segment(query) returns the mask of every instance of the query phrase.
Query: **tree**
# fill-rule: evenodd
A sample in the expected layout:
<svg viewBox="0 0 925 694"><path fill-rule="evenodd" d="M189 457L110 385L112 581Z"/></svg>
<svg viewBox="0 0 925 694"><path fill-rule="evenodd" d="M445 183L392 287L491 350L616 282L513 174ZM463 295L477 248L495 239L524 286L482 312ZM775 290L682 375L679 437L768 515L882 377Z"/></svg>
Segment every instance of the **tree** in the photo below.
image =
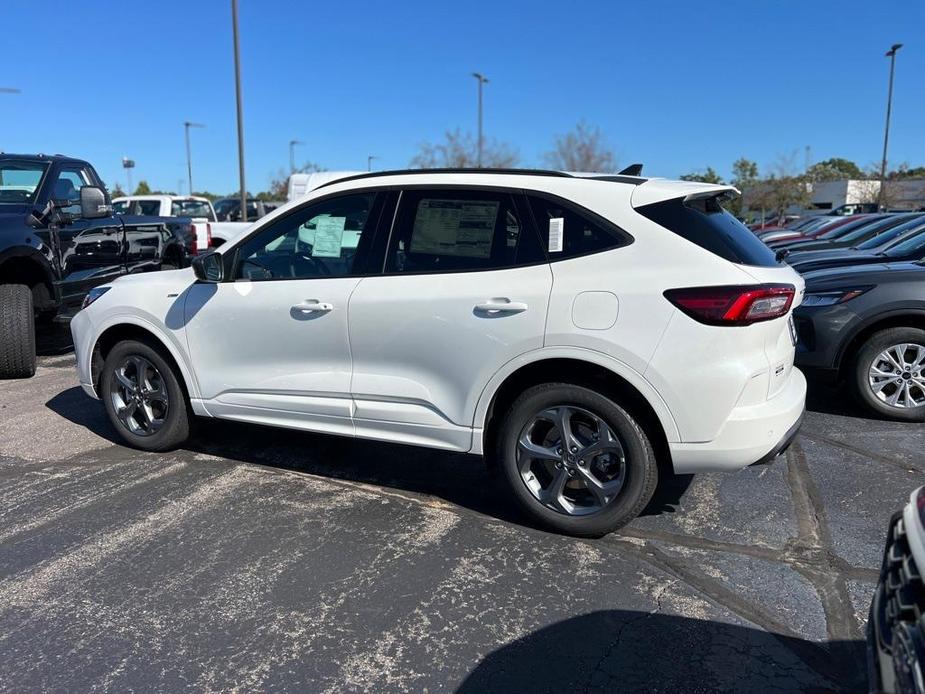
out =
<svg viewBox="0 0 925 694"><path fill-rule="evenodd" d="M701 173L697 172L681 175L679 180L701 182L715 184L722 184L724 179L711 167L708 166L705 172Z"/></svg>
<svg viewBox="0 0 925 694"><path fill-rule="evenodd" d="M289 178L292 173L303 173L324 171L325 169L319 165L313 162L307 161L302 166L291 172L286 169L280 168L275 176L271 178L268 189L257 194L256 198L260 200L271 201L277 201L286 200L288 195L288 184Z"/></svg>
<svg viewBox="0 0 925 694"><path fill-rule="evenodd" d="M409 163L411 168L431 169L436 168L476 168L478 161L478 141L469 133L462 133L458 127L455 131L446 131L444 141L435 143L425 142L420 145L418 152ZM484 168L512 168L519 162L519 154L507 144L493 140L487 141L483 139L483 147L482 164Z"/></svg>
<svg viewBox="0 0 925 694"><path fill-rule="evenodd" d="M120 184L116 183L114 187L110 192L110 199L127 196L126 194L122 188L121 188Z"/></svg>
<svg viewBox="0 0 925 694"><path fill-rule="evenodd" d="M807 169L806 174L810 181L826 181L850 179L853 180L864 178L864 174L860 168L855 162L842 158L831 158L826 160L818 162Z"/></svg>
<svg viewBox="0 0 925 694"><path fill-rule="evenodd" d="M580 121L571 132L556 136L553 151L545 153L543 160L548 167L556 170L609 173L615 170L616 159L612 150L606 146L605 140L599 128Z"/></svg>
<svg viewBox="0 0 925 694"><path fill-rule="evenodd" d="M909 164L904 161L897 169L888 173L887 178L892 180L894 179L921 178L925 177L925 166L922 166L911 168Z"/></svg>
<svg viewBox="0 0 925 694"><path fill-rule="evenodd" d="M133 194L134 195L148 195L153 194L146 180L140 180Z"/></svg>
<svg viewBox="0 0 925 694"><path fill-rule="evenodd" d="M739 190L741 194L726 201L723 206L732 213L735 217L742 217L744 196L754 189L758 182L759 178L759 173L757 164L753 161L744 158L740 158L732 164L732 175L731 184Z"/></svg>

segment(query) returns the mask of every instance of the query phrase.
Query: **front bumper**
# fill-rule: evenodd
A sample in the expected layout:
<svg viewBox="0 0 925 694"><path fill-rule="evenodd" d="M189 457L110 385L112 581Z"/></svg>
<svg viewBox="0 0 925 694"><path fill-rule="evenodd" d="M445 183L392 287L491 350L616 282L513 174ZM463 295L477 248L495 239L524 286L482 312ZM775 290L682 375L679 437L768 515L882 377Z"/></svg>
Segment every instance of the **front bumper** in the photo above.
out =
<svg viewBox="0 0 925 694"><path fill-rule="evenodd" d="M74 346L78 378L82 388L90 397L97 398L92 376L93 325L86 310L77 313L72 319L70 325Z"/></svg>
<svg viewBox="0 0 925 694"><path fill-rule="evenodd" d="M760 404L736 408L714 441L702 443L669 443L674 470L677 474L717 471L730 471L740 469L756 463L768 462L786 449L797 433L805 410L806 379L799 369L793 368L787 384L775 397Z"/></svg>

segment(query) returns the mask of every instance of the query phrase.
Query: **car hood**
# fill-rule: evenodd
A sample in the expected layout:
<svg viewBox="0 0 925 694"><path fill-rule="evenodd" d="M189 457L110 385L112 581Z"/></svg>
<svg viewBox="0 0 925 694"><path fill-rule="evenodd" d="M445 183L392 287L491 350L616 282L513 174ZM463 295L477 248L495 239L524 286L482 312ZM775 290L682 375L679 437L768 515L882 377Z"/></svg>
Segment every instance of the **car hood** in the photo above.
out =
<svg viewBox="0 0 925 694"><path fill-rule="evenodd" d="M110 285L121 287L142 284L160 289L165 288L181 291L196 281L192 268L184 268L184 269L123 275L115 280Z"/></svg>
<svg viewBox="0 0 925 694"><path fill-rule="evenodd" d="M904 275L909 273L920 274L925 280L925 266L915 262L893 262L891 263L873 263L857 266L842 266L810 271L803 274L806 285L807 291L868 284L877 284L887 279L897 279L901 272Z"/></svg>

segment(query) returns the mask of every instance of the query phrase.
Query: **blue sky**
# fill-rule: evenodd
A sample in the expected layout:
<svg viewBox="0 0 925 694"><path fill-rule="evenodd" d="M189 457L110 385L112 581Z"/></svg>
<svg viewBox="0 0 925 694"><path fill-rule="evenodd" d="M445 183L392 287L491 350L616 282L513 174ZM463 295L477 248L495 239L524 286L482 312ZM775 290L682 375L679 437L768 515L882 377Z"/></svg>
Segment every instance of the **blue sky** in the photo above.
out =
<svg viewBox="0 0 925 694"><path fill-rule="evenodd" d="M711 165L727 177L733 160L746 155L765 169L787 156L801 167L809 144L813 161L842 155L864 166L880 160L888 71L884 53L894 41L906 44L898 56L889 160L925 166L925 4L920 0L769 1L523 2L295 2L240 0L247 188L257 192L288 162L288 141L298 138L297 161L311 160L329 169L365 169L367 154L376 154L375 168L405 168L421 141L439 139L446 129L476 130L476 83L470 72L480 70L492 80L485 88L485 134L514 145L524 166L538 165L556 136L582 120L602 128L621 165L641 161L650 175L674 176ZM237 188L237 167L230 0L37 2L3 0L0 19L5 28L0 86L21 88L21 95L0 94L0 150L16 152L63 152L91 160L109 185L126 182L120 157L135 158L134 182L144 177L155 188L175 189L186 176L182 121L199 121L208 127L193 132L194 187L224 193Z"/></svg>

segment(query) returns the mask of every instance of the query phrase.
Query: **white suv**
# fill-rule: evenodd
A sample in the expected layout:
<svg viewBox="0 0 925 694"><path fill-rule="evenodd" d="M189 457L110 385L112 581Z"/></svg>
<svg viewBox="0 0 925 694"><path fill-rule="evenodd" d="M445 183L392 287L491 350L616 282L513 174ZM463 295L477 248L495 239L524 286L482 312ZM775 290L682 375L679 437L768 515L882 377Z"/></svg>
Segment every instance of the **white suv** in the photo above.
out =
<svg viewBox="0 0 925 694"><path fill-rule="evenodd" d="M571 534L594 536L614 530L640 513L655 490L659 469L680 472L736 469L776 456L794 435L803 414L806 383L793 364L794 344L790 313L804 291L801 278L719 205L734 189L724 186L623 176L588 176L549 172L420 171L362 175L327 184L260 220L251 231L212 254L198 257L192 269L130 276L93 291L72 323L80 381L88 394L102 399L111 422L130 445L152 451L183 445L192 414L480 454L501 468L516 500L541 523Z"/></svg>

